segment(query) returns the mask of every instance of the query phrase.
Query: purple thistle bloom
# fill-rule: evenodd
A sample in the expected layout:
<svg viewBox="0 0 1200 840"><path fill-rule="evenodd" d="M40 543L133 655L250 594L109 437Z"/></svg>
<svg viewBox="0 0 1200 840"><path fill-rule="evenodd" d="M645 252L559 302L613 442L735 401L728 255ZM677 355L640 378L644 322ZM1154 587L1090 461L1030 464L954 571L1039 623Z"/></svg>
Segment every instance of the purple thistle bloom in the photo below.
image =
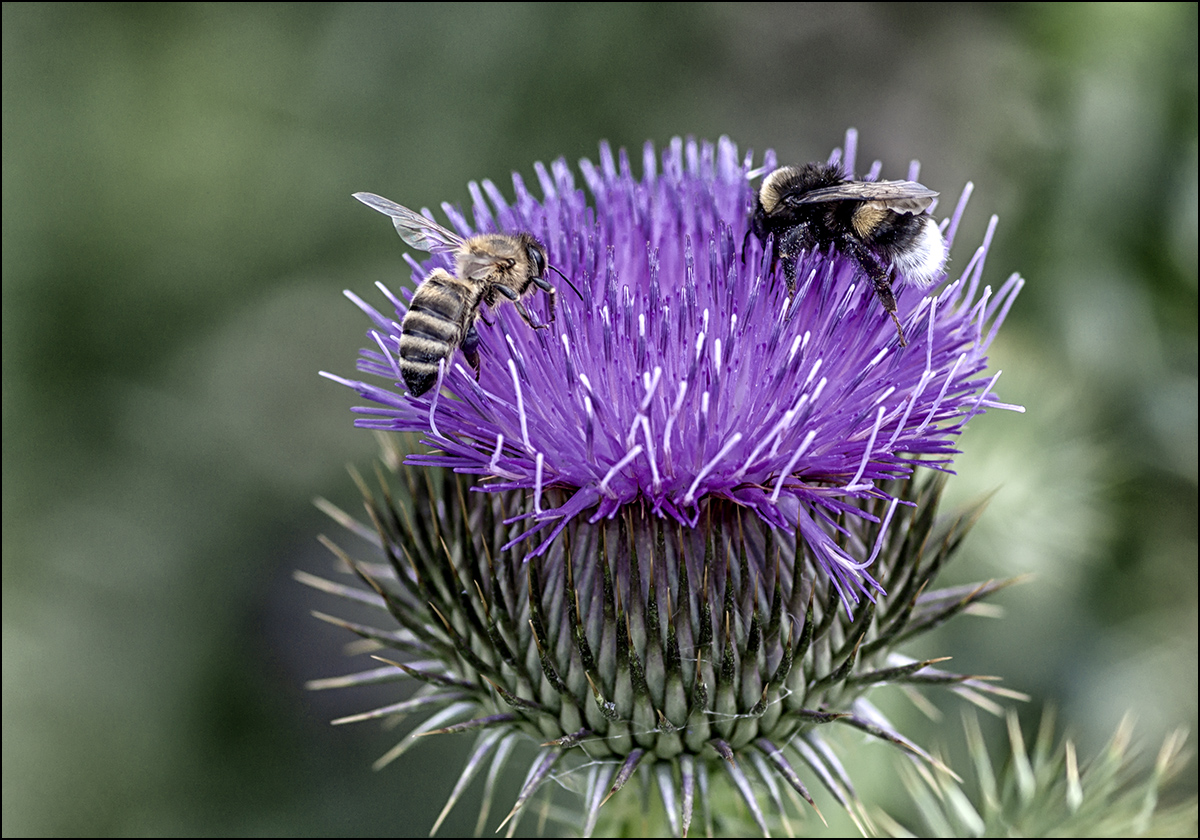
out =
<svg viewBox="0 0 1200 840"><path fill-rule="evenodd" d="M987 349L1024 281L1013 274L995 294L980 281L995 218L983 243L936 297L899 282L895 293L909 346L901 349L895 329L857 263L836 253L806 253L799 259L794 300L755 237L741 253L754 199L752 163L725 137L715 145L675 139L659 160L650 143L643 150L643 177L635 179L626 155L601 145L599 164L579 163L591 204L564 160L535 166L543 199L535 198L514 174L516 201L510 206L493 183L471 184L472 220L443 204L449 223L461 234L529 231L545 244L550 260L582 292L582 301L559 285L557 319L548 330L532 330L511 306L498 307L479 328L482 366L479 382L457 351L447 360L440 385L416 400L403 392L397 352L406 302L383 288L396 313L390 318L347 291L375 323L374 348L362 351L358 369L390 383L380 386L325 374L379 405L358 408L357 426L380 430L421 432L433 452L410 456L407 462L484 476L479 491L525 490L533 498L526 529L507 545L539 534L534 554L543 553L569 521L583 515L594 523L635 502L693 528L707 499L726 498L790 535L796 529L846 599L880 588L868 570L876 555L856 559L837 544L842 514L877 521L863 500L883 499L889 519L897 502L878 485L910 474L916 464L950 470L956 437L970 418L989 408L1018 408L999 402L992 389L999 374L985 376ZM436 266L453 270L452 254L410 263L418 283ZM951 245L971 190L968 184L943 231ZM832 158L853 178L855 135ZM529 301L544 321L545 303ZM759 172L775 168L770 152ZM865 179L879 178L878 164Z"/></svg>

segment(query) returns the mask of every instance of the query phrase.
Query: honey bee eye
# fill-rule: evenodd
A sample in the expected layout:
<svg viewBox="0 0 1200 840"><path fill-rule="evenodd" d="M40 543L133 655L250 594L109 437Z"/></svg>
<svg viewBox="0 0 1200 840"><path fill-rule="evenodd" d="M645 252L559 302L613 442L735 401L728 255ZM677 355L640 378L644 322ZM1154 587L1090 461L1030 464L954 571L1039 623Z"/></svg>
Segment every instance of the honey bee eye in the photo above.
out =
<svg viewBox="0 0 1200 840"><path fill-rule="evenodd" d="M542 276L545 272L545 260L543 255L539 249L533 246L529 246L528 252L529 257L536 269L537 276Z"/></svg>

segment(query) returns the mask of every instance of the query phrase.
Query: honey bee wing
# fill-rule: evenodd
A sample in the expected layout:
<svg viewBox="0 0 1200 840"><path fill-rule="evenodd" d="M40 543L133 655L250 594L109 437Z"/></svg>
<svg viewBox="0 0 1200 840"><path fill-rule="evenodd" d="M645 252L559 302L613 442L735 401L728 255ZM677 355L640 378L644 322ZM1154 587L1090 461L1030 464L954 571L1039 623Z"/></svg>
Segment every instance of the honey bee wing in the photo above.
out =
<svg viewBox="0 0 1200 840"><path fill-rule="evenodd" d="M494 275L498 269L510 267L514 261L510 258L497 254L479 252L473 249L461 252L462 262L462 273L465 279L478 282L486 280Z"/></svg>
<svg viewBox="0 0 1200 840"><path fill-rule="evenodd" d="M878 182L851 182L809 191L796 199L796 204L803 204L845 200L883 202L889 209L906 213L920 213L927 209L938 194L918 183L909 181L880 181Z"/></svg>
<svg viewBox="0 0 1200 840"><path fill-rule="evenodd" d="M353 194L355 198L369 207L392 218L394 226L404 242L414 248L433 253L439 253L458 250L465 242L463 238L412 210L375 194L362 192Z"/></svg>

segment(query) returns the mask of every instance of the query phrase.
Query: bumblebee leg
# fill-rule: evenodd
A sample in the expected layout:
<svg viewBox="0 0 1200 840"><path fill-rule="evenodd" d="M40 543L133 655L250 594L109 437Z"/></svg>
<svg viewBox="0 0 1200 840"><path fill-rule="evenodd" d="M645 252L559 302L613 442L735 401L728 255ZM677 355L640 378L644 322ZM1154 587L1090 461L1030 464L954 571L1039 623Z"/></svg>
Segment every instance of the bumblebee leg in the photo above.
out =
<svg viewBox="0 0 1200 840"><path fill-rule="evenodd" d="M902 326L897 315L897 304L892 290L891 279L888 273L881 270L878 274L872 276L875 291L884 309L891 318L896 327L901 347L907 346L907 344Z"/></svg>
<svg viewBox="0 0 1200 840"><path fill-rule="evenodd" d="M772 264L773 269L776 260L782 258L785 278L788 291L789 300L794 297L796 288L796 277L797 261L800 251L804 249L803 239L805 232L801 226L797 226L786 232L776 243L773 253Z"/></svg>
<svg viewBox="0 0 1200 840"><path fill-rule="evenodd" d="M789 300L794 299L796 288L796 258L789 254L783 254L783 264L785 279Z"/></svg>
<svg viewBox="0 0 1200 840"><path fill-rule="evenodd" d="M897 304L892 290L891 273L883 268L872 254L864 248L859 247L853 250L853 255L871 279L875 293L884 309L891 318L896 327L901 348L907 346L902 326L897 315Z"/></svg>
<svg viewBox="0 0 1200 840"><path fill-rule="evenodd" d="M473 322L466 332L460 345L460 347L468 363L475 372L475 381L479 380L481 368L480 356L478 348L481 340Z"/></svg>
<svg viewBox="0 0 1200 840"><path fill-rule="evenodd" d="M906 347L907 345L902 326L894 310L889 313L898 331L899 341L901 347Z"/></svg>

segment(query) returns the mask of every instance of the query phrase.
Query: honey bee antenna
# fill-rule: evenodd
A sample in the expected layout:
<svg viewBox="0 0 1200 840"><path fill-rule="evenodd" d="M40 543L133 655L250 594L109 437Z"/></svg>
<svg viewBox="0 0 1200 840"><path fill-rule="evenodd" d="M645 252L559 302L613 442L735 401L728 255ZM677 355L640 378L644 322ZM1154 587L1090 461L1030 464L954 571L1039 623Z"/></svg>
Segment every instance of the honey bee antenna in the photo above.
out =
<svg viewBox="0 0 1200 840"><path fill-rule="evenodd" d="M559 275L575 293L583 303L584 298L568 277L560 270L553 265L549 265L548 268L559 274Z"/></svg>

